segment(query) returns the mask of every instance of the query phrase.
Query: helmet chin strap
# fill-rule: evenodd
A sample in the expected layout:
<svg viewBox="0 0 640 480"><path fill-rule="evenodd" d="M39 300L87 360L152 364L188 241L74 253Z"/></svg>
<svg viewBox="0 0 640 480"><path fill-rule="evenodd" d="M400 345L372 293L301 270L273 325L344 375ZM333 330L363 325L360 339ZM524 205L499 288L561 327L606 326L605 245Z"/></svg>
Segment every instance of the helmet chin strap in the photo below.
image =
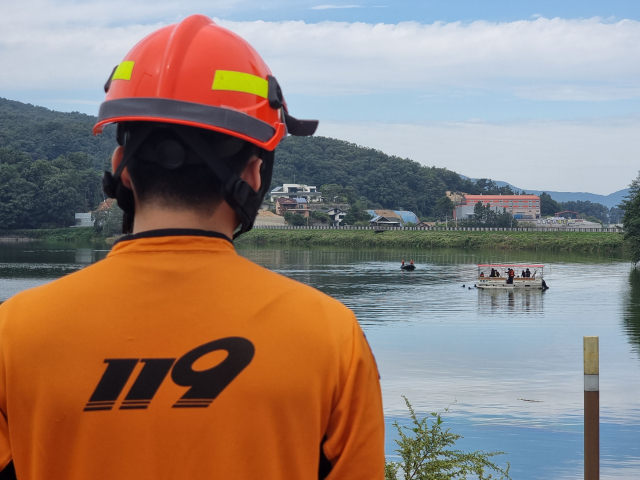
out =
<svg viewBox="0 0 640 480"><path fill-rule="evenodd" d="M124 147L124 154L118 166L113 174L108 171L104 171L102 182L104 193L110 198L116 199L118 205L123 211L123 219L122 232L125 234L131 233L133 229L133 222L135 214L135 203L133 192L124 185L121 177L122 173L133 157L133 155L153 129L152 125L144 125L132 140L129 134L119 123L117 134L117 139L119 144Z"/></svg>

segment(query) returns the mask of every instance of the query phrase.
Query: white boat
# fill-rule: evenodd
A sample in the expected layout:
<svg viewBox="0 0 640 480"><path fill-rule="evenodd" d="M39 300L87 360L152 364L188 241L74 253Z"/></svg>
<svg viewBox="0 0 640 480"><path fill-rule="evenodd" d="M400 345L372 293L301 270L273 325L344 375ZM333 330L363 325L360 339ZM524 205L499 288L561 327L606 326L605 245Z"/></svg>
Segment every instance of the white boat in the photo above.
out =
<svg viewBox="0 0 640 480"><path fill-rule="evenodd" d="M544 265L534 264L500 264L496 265L477 265L478 271L477 288L490 289L530 289L545 290L549 288L544 280L543 275ZM514 275L510 277L509 270L514 270ZM491 276L492 272L500 275L498 276Z"/></svg>

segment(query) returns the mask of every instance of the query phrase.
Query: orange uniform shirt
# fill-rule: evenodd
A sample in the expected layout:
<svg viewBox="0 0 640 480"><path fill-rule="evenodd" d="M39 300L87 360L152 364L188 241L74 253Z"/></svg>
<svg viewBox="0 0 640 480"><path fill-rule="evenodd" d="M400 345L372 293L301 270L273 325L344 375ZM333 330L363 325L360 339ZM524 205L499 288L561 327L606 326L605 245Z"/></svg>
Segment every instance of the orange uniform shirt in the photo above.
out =
<svg viewBox="0 0 640 480"><path fill-rule="evenodd" d="M378 374L372 353L352 312L335 300L307 286L264 269L237 255L230 242L211 233L192 231L159 231L145 233L117 243L105 260L46 285L20 293L0 306L0 469L13 460L18 478L31 480L146 479L277 479L308 480L320 478L337 479L384 479L384 426Z"/></svg>

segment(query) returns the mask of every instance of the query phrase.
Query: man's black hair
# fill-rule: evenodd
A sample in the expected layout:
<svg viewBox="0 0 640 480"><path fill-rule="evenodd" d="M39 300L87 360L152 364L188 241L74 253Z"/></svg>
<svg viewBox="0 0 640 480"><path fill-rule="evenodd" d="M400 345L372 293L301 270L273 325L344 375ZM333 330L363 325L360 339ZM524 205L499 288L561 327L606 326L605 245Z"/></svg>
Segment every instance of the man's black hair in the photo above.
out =
<svg viewBox="0 0 640 480"><path fill-rule="evenodd" d="M219 179L197 154L174 132L171 124L156 123L135 153L127 168L137 196L140 203L157 202L168 207L192 209L210 214L223 200L223 186ZM187 126L210 145L223 153L218 160L224 162L233 174L240 175L252 157L259 153L258 147L248 142L217 132ZM128 126L128 135L134 139L140 125L131 122Z"/></svg>

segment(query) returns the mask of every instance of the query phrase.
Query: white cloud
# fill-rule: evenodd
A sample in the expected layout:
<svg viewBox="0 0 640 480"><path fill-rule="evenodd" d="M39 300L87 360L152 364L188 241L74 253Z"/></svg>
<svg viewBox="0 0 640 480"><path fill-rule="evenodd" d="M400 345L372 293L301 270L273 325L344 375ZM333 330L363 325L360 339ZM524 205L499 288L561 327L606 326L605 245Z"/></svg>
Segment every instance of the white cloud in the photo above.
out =
<svg viewBox="0 0 640 480"><path fill-rule="evenodd" d="M266 22L240 23L222 22L228 27L256 44L288 91L310 94L350 94L405 90L437 92L465 89L481 89L502 92L530 98L561 99L589 99L592 93L595 99L627 98L637 95L640 75L640 22L626 20L616 23L604 23L597 19L584 20L540 19L503 23L474 22L470 24L438 22L426 25L417 23L377 24L324 22L316 24L297 22L270 23Z"/></svg>
<svg viewBox="0 0 640 480"><path fill-rule="evenodd" d="M640 152L640 118L626 119L607 119L581 122L539 121L500 123L470 122L437 122L417 124L404 124L375 122L321 123L317 134L341 139L381 150L386 153L413 159L425 165L443 167L474 178L488 177L509 182L521 188L540 189L559 191L585 191L602 194L608 194L626 187L638 175Z"/></svg>
<svg viewBox="0 0 640 480"><path fill-rule="evenodd" d="M363 6L357 5L320 5L311 7L309 8L315 10L336 9L342 9L359 8L363 8Z"/></svg>
<svg viewBox="0 0 640 480"><path fill-rule="evenodd" d="M535 99L605 100L637 97L640 93L640 22L626 20L609 24L598 19L572 20L538 18L534 20L499 23L486 22L421 24L417 23L379 24L328 22L309 24L302 22L234 22L219 20L220 24L242 35L258 49L282 84L286 93L301 93L311 95L343 95L377 92L416 91L425 95L482 90ZM0 64L12 67L0 69L0 90L99 88L113 67L136 42L159 26L181 19L186 12L201 11L206 14L218 14L252 0L191 0L183 2L163 2L116 0L109 2L92 2L32 0L4 0L0 20Z"/></svg>

